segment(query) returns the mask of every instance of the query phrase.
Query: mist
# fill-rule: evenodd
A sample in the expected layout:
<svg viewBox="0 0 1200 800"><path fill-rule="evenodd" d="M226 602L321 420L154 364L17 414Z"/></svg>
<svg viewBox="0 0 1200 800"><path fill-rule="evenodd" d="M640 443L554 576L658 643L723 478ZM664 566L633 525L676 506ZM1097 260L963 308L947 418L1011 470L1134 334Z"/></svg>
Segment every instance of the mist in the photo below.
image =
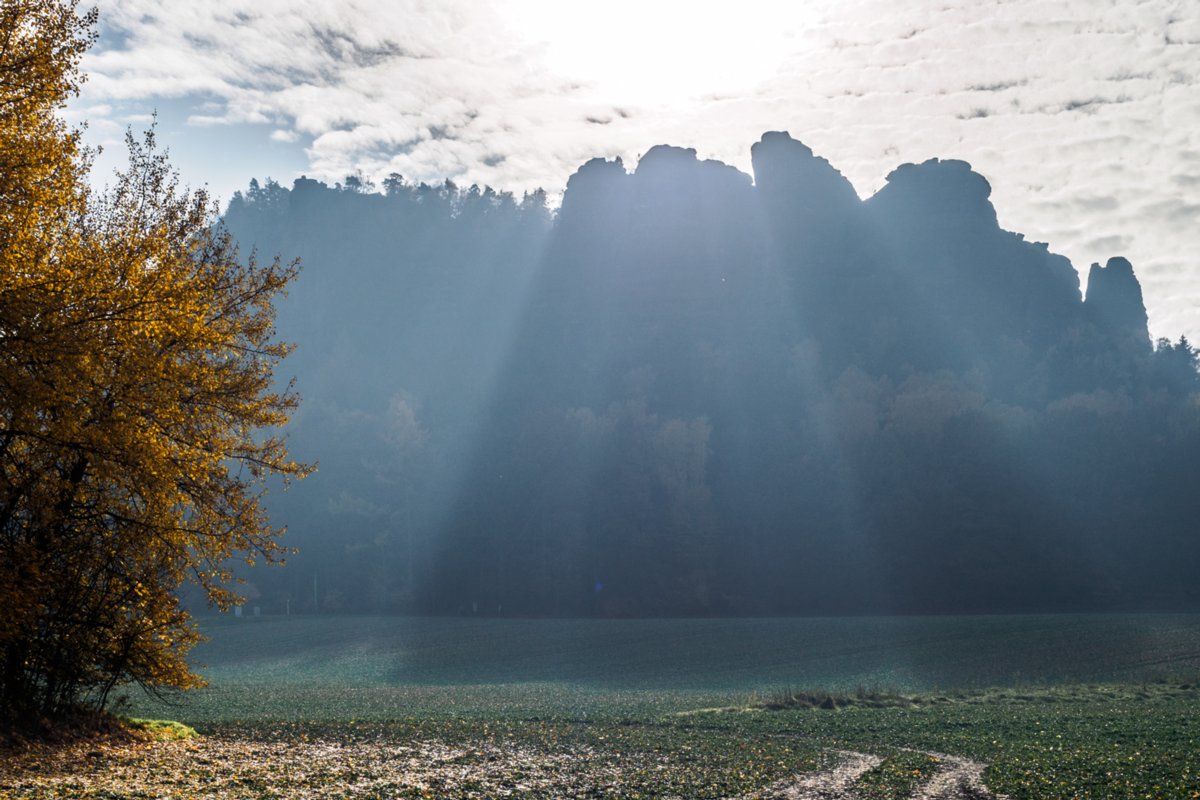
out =
<svg viewBox="0 0 1200 800"><path fill-rule="evenodd" d="M1081 274L1066 258L999 226L987 179L959 160L900 165L875 195L862 201L837 168L785 133L768 133L752 148L753 176L680 147L655 146L635 166L594 158L575 171L556 210L541 191L517 197L487 188L414 184L395 174L378 188L355 176L333 186L302 178L290 188L254 182L232 200L224 220L244 249L302 259L303 273L279 308L278 335L297 346L282 370L296 376L303 407L289 428L292 451L320 468L300 489L270 496L271 512L298 551L285 570L253 570L249 601L265 610L514 616L659 617L1197 609L1197 494L1192 480L1200 454L1198 355L1186 339L1152 341L1135 268L1119 254Z"/></svg>

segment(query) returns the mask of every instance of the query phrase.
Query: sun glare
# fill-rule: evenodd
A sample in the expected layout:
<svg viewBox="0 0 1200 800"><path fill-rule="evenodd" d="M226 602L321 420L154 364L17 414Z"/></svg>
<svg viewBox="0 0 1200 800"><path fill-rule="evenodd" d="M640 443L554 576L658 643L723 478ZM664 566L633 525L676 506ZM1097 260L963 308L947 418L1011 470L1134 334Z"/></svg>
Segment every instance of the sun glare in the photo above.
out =
<svg viewBox="0 0 1200 800"><path fill-rule="evenodd" d="M774 75L789 55L798 48L808 4L758 0L734 4L669 2L642 3L637 0L609 0L600 11L597 5L544 0L509 0L504 19L518 37L541 52L544 66L557 76L578 82L603 102L649 105L667 105L750 88Z"/></svg>

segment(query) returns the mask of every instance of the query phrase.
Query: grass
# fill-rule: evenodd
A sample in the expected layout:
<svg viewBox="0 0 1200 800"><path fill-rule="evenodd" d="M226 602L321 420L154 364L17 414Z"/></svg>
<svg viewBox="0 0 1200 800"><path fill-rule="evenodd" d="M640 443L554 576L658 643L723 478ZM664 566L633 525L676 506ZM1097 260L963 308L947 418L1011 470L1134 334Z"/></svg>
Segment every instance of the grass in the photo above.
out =
<svg viewBox="0 0 1200 800"><path fill-rule="evenodd" d="M896 620L722 620L656 621L406 620L365 618L222 621L208 629L213 638L203 653L212 687L169 705L138 699L137 714L183 720L201 736L61 762L0 763L0 798L178 796L221 797L556 797L692 798L750 796L836 762L838 750L874 753L883 761L857 778L854 795L869 800L905 799L946 765L939 753L986 763L985 783L1017 800L1200 798L1200 617L1121 617Z"/></svg>
<svg viewBox="0 0 1200 800"><path fill-rule="evenodd" d="M930 693L905 697L905 702L880 707L856 702L857 697L824 696L836 702L817 702L821 693L798 693L802 701L788 705L767 701L739 712L683 716L680 720L705 720L704 726L760 736L791 734L837 747L888 755L883 765L862 778L860 795L868 797L904 797L936 767L928 753L949 753L987 763L984 779L992 790L1028 800L1200 797L1200 688L1192 681L1164 681L1152 683L1073 685Z"/></svg>
<svg viewBox="0 0 1200 800"><path fill-rule="evenodd" d="M199 735L195 729L174 720L168 720L133 718L127 718L123 720L133 729L137 731L143 731L150 734L153 738L170 741L185 740L195 738Z"/></svg>
<svg viewBox="0 0 1200 800"><path fill-rule="evenodd" d="M772 693L769 698L757 704L768 710L778 710L799 708L833 710L857 706L871 708L909 707L921 704L923 697L905 695L893 690L861 687L850 693L811 689L800 690L788 688Z"/></svg>
<svg viewBox="0 0 1200 800"><path fill-rule="evenodd" d="M926 696L913 708L849 709L835 713L801 712L807 733L868 749L901 745L915 749L966 756L989 764L983 776L990 788L1017 798L1200 798L1200 693L1192 683L1164 684L1073 686L967 693L960 698L944 695ZM780 729L793 725L799 715L784 713L772 727Z"/></svg>
<svg viewBox="0 0 1200 800"><path fill-rule="evenodd" d="M216 685L251 686L334 684L347 687L560 684L607 692L646 691L729 693L770 692L782 686L813 686L836 692L854 691L858 686L883 686L903 692L926 692L941 687L979 688L993 686L1144 679L1200 670L1200 615L1032 615L984 617L885 617L774 619L592 620L369 617L277 617L205 619L204 629L213 639L194 653L204 672Z"/></svg>
<svg viewBox="0 0 1200 800"><path fill-rule="evenodd" d="M859 779L854 792L867 799L907 797L940 766L936 754L948 753L987 763L984 779L989 788L1018 800L1122 800L1200 796L1200 689L1190 682L1072 685L924 693L905 696L909 702L879 707L860 703L779 706L745 703L703 713L679 713L679 704L662 697L658 702L590 706L573 715L563 696L546 705L462 715L418 713L394 718L351 721L331 714L324 720L224 721L197 727L217 742L275 742L293 749L297 743L336 742L351 749L381 742L436 742L461 753L456 768L470 772L498 757L514 786L551 764L561 771L549 788L515 796L550 797L574 793L599 797L725 797L755 792L799 773L830 766L841 749L880 754L885 761ZM475 789L448 779L436 786L436 796L469 797ZM311 787L318 793L323 785L317 777Z"/></svg>
<svg viewBox="0 0 1200 800"><path fill-rule="evenodd" d="M856 795L863 800L900 800L911 797L913 793L935 773L939 766L939 760L929 754L910 750L895 750L886 754L882 763L862 776L856 784Z"/></svg>

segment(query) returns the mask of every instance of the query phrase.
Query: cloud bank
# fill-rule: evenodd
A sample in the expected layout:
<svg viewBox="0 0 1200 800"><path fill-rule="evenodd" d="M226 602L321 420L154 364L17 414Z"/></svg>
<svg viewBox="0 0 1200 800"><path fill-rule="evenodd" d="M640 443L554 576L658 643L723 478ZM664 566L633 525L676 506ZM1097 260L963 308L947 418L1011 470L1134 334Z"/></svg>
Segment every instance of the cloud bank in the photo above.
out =
<svg viewBox="0 0 1200 800"><path fill-rule="evenodd" d="M76 110L97 135L110 135L164 101L185 105L194 135L215 138L248 125L274 144L303 148L308 174L332 181L359 170L375 180L395 171L412 180L476 182L519 191L540 186L559 192L572 171L591 156L622 156L630 163L656 143L674 142L748 170L750 145L765 130L786 129L841 166L863 197L873 193L896 164L937 156L966 159L990 179L1002 225L1050 242L1085 274L1090 263L1118 254L1131 258L1142 276L1154 334L1200 336L1200 87L1200 20L1184 1L1128 0L1101 5L1084 0L1026 0L986 5L960 0L938 4L865 0L780 3L750 0L727 5L599 3L349 0L342 2L102 0L103 39L84 64L91 77ZM272 165L246 163L245 175L264 174Z"/></svg>

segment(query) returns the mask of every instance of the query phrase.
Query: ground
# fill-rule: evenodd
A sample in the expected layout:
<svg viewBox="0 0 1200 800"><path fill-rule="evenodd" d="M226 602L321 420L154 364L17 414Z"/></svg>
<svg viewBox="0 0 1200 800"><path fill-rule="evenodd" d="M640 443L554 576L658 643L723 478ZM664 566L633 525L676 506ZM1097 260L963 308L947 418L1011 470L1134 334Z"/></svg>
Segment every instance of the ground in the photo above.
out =
<svg viewBox="0 0 1200 800"><path fill-rule="evenodd" d="M152 798L557 798L819 798L823 800L1001 800L1200 798L1200 692L1194 683L1161 683L1150 685L1100 685L913 695L787 693L748 705L684 709L614 698L613 714L605 714L595 705L576 709L554 703L501 713L477 704L476 711L385 720L207 722L195 739L163 740L145 732L128 738L91 738L65 745L28 744L0 754L0 799L9 800Z"/></svg>
<svg viewBox="0 0 1200 800"><path fill-rule="evenodd" d="M33 747L20 754L9 754L1 763L8 777L0 780L0 797L11 798L267 798L582 797L658 797L727 796L722 794L661 794L658 790L672 783L670 759L611 759L591 749L565 749L557 754L485 743L455 746L432 740L345 742L327 740L290 742L201 737L184 741L140 740L115 743L84 742L49 750ZM850 751L828 751L820 761L832 761L832 766L791 776L731 797L839 800L869 796L870 784L858 785L884 762L880 756ZM923 799L992 798L979 780L983 767L975 761L934 754L921 754L938 766L929 779L917 782L910 797ZM661 772L660 786L645 785Z"/></svg>
<svg viewBox="0 0 1200 800"><path fill-rule="evenodd" d="M170 729L0 749L0 800L159 798L595 798L729 798L1105 800L1200 800L1200 615L1064 616L758 620L507 620L329 617L223 619L205 626L213 640L197 651L212 686L167 704L134 694L131 715L180 720L200 732L195 739L162 740Z"/></svg>

